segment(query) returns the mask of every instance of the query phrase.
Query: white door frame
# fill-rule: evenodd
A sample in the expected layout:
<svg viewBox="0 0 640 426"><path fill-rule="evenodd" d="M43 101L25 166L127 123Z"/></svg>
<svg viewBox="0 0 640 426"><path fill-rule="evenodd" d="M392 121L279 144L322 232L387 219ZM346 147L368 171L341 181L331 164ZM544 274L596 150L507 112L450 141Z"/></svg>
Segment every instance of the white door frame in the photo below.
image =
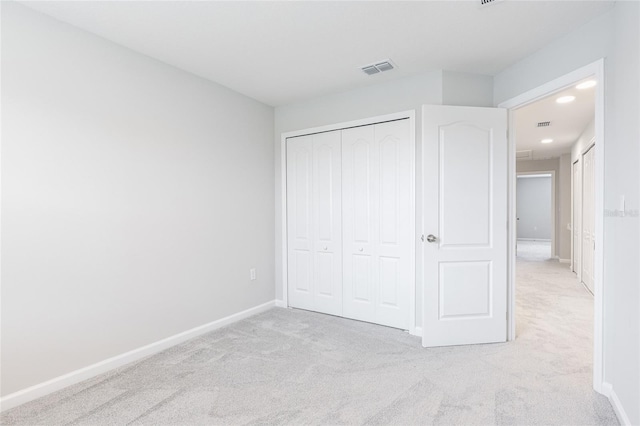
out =
<svg viewBox="0 0 640 426"><path fill-rule="evenodd" d="M604 58L592 63L501 103L499 107L509 109L509 170L509 199L508 203L509 215L509 235L508 248L509 252L508 267L508 340L515 340L515 237L515 196L516 162L515 153L516 149L514 129L514 116L513 111L547 96L569 87L586 78L595 78L597 81L595 101L595 138L598 144L600 154L596 156L595 167L595 229L596 239L594 261L594 324L593 389L602 394L607 390L603 388L604 372L603 336L604 286L603 276L604 218L604 160L605 152L604 119L605 99Z"/></svg>
<svg viewBox="0 0 640 426"><path fill-rule="evenodd" d="M556 175L555 170L543 170L539 171L521 172L516 172L516 176L535 175L550 175L551 177L551 246L551 258L556 257L556 251L555 247L556 243L556 214L557 216L556 207ZM516 218L515 227L517 232L517 216Z"/></svg>
<svg viewBox="0 0 640 426"><path fill-rule="evenodd" d="M287 183L286 168L286 142L287 138L362 126L403 119L409 119L411 152L412 164L410 173L411 179L411 210L415 219L416 207L415 197L416 179L416 142L415 109L401 112L345 122L281 133L281 160L280 164L281 180L281 204L282 218L281 224L282 232L280 236L282 247L282 307L288 307L288 280L287 214L287 195L286 187ZM413 272L413 279L409 286L410 290L409 300L410 304L410 323L409 334L422 336L421 329L416 327L416 254L415 243L411 245L410 267ZM416 236L415 229L415 220L410 225L412 235Z"/></svg>

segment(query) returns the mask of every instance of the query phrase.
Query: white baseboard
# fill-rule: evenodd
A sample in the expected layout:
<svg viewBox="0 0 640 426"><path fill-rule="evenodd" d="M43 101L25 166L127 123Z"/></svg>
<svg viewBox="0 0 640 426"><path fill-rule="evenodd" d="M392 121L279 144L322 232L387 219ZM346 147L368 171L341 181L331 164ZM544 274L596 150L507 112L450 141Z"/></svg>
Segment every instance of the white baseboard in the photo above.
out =
<svg viewBox="0 0 640 426"><path fill-rule="evenodd" d="M286 308L288 307L286 303L282 300L280 299L276 299L275 302L275 306L278 307L282 308Z"/></svg>
<svg viewBox="0 0 640 426"><path fill-rule="evenodd" d="M632 424L628 416L616 394L611 384L605 382L602 386L602 393L607 396L621 425L630 425Z"/></svg>
<svg viewBox="0 0 640 426"><path fill-rule="evenodd" d="M568 264L571 263L571 259L565 259L559 258L559 263L564 263Z"/></svg>
<svg viewBox="0 0 640 426"><path fill-rule="evenodd" d="M527 238L517 238L517 241L536 242L551 242L553 241L549 239L545 239Z"/></svg>
<svg viewBox="0 0 640 426"><path fill-rule="evenodd" d="M422 328L420 327L414 327L413 331L410 331L410 334L415 336L422 337Z"/></svg>
<svg viewBox="0 0 640 426"><path fill-rule="evenodd" d="M276 306L277 301L271 301L194 328L147 345L88 366L0 398L0 412L36 399L111 370L154 354L193 338L222 327L268 310Z"/></svg>

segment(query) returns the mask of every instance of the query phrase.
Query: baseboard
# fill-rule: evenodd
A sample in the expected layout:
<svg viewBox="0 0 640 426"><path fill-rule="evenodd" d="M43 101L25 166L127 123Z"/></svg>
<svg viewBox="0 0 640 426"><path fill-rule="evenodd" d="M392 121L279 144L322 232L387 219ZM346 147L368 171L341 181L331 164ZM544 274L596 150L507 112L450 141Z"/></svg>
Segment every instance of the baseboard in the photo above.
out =
<svg viewBox="0 0 640 426"><path fill-rule="evenodd" d="M88 366L0 398L0 412L4 411L44 396L69 386L83 381L127 364L157 353L188 340L206 333L268 310L276 306L277 301L271 301L194 328L172 336Z"/></svg>
<svg viewBox="0 0 640 426"><path fill-rule="evenodd" d="M607 396L621 425L630 425L632 424L628 416L616 394L611 384L604 382L602 388L603 394Z"/></svg>
<svg viewBox="0 0 640 426"><path fill-rule="evenodd" d="M410 334L416 336L422 337L422 328L420 327L414 327L413 331L410 330Z"/></svg>
<svg viewBox="0 0 640 426"><path fill-rule="evenodd" d="M276 299L275 302L275 306L278 307L282 308L286 308L288 307L286 303L282 300L280 299Z"/></svg>
<svg viewBox="0 0 640 426"><path fill-rule="evenodd" d="M552 242L552 240L548 239L544 239L526 238L517 238L517 241L537 242Z"/></svg>
<svg viewBox="0 0 640 426"><path fill-rule="evenodd" d="M559 258L559 263L561 263L570 264L571 263L571 259L565 259Z"/></svg>

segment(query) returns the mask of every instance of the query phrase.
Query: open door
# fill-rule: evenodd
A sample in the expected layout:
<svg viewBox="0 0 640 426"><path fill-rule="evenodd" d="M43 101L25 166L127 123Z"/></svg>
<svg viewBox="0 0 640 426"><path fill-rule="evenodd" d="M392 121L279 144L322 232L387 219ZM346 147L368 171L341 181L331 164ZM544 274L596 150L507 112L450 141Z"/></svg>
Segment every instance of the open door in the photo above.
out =
<svg viewBox="0 0 640 426"><path fill-rule="evenodd" d="M507 113L506 109L424 105L423 110L424 199L424 262L423 347L501 342L507 341L507 331Z"/></svg>

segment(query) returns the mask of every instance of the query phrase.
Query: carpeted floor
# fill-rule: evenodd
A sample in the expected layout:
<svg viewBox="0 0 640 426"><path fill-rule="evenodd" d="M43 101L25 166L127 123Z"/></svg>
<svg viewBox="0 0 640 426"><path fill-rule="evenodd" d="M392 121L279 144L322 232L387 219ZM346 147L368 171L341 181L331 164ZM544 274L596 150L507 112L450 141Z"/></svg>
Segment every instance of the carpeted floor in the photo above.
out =
<svg viewBox="0 0 640 426"><path fill-rule="evenodd" d="M547 260L551 258L551 241L537 241L517 240L517 257L521 260Z"/></svg>
<svg viewBox="0 0 640 426"><path fill-rule="evenodd" d="M591 385L592 331L592 299L564 265L549 261L518 259L518 339L511 343L428 349L421 348L419 339L397 330L310 312L277 308L188 342L141 361L8 411L0 417L1 424L81 424L85 425L164 424L180 425L227 424L440 424L597 425L618 424L608 400L594 392Z"/></svg>

